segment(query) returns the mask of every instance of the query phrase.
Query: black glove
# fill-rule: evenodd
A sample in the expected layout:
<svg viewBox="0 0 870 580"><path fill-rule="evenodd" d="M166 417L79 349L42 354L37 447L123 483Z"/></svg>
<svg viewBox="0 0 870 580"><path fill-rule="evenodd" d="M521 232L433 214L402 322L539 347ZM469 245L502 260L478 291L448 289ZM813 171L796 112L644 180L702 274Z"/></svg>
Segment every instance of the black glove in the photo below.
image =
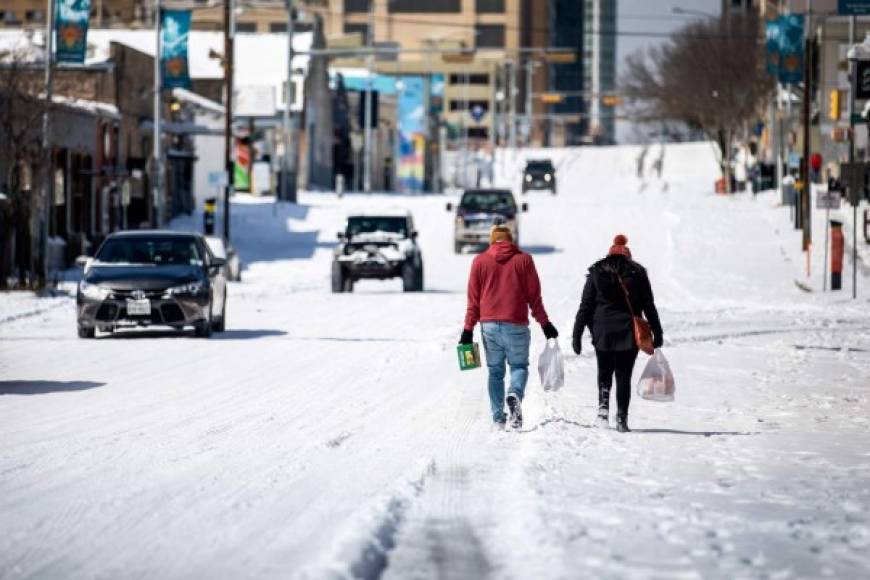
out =
<svg viewBox="0 0 870 580"><path fill-rule="evenodd" d="M663 336L660 334L658 334L653 336L653 347L655 348L659 348L663 346Z"/></svg>
<svg viewBox="0 0 870 580"><path fill-rule="evenodd" d="M557 329L553 326L551 322L548 321L542 328L544 334L547 339L555 339L558 337L558 333Z"/></svg>
<svg viewBox="0 0 870 580"><path fill-rule="evenodd" d="M580 355L582 351L581 338L582 337L578 337L572 340L572 347L575 354Z"/></svg>
<svg viewBox="0 0 870 580"><path fill-rule="evenodd" d="M459 342L459 344L473 344L473 331L471 330L463 329Z"/></svg>

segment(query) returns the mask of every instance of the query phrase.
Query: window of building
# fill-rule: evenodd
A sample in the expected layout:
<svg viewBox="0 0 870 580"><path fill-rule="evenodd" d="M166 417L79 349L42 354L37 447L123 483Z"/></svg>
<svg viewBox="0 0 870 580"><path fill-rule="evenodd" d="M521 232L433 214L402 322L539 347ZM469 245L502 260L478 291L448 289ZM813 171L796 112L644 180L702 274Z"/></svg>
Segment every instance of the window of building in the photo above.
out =
<svg viewBox="0 0 870 580"><path fill-rule="evenodd" d="M397 13L456 13L461 12L462 0L428 0L424 1L418 0L391 0L388 5L390 12Z"/></svg>
<svg viewBox="0 0 870 580"><path fill-rule="evenodd" d="M275 33L287 33L287 22L273 22L269 24L269 28L270 32Z"/></svg>
<svg viewBox="0 0 870 580"><path fill-rule="evenodd" d="M370 0L344 0L344 10L345 14L358 13L368 13L370 8Z"/></svg>
<svg viewBox="0 0 870 580"><path fill-rule="evenodd" d="M252 22L236 22L236 32L241 33L257 33L256 27L256 23Z"/></svg>
<svg viewBox="0 0 870 580"><path fill-rule="evenodd" d="M468 137L472 139L480 139L484 140L488 139L489 133L487 127L471 127L467 129Z"/></svg>
<svg viewBox="0 0 870 580"><path fill-rule="evenodd" d="M449 83L452 85L461 85L465 84L474 85L489 85L489 74L471 73L467 75L460 73L451 73L449 79Z"/></svg>
<svg viewBox="0 0 870 580"><path fill-rule="evenodd" d="M27 22L44 22L44 12L40 10L30 10L25 12L25 17Z"/></svg>
<svg viewBox="0 0 870 580"><path fill-rule="evenodd" d="M478 108L485 112L489 111L489 101L485 100L469 100L467 103L467 110ZM462 111L466 110L466 101L462 100L451 100L449 103L449 111Z"/></svg>
<svg viewBox="0 0 870 580"><path fill-rule="evenodd" d="M476 46L479 48L503 48L505 45L505 29L504 25L499 25L479 24L475 26L476 32Z"/></svg>
<svg viewBox="0 0 870 580"><path fill-rule="evenodd" d="M368 39L368 25L363 23L344 23L344 30L345 34L359 33L361 36L363 45L367 45Z"/></svg>
<svg viewBox="0 0 870 580"><path fill-rule="evenodd" d="M476 0L476 13L505 13L505 4L504 0Z"/></svg>

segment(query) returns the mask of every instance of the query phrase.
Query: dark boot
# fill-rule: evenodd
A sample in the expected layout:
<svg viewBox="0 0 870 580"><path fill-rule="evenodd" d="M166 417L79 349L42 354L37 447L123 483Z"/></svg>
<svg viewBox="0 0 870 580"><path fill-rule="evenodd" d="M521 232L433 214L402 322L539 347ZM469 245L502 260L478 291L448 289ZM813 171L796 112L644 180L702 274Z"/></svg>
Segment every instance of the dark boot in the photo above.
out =
<svg viewBox="0 0 870 580"><path fill-rule="evenodd" d="M616 428L618 432L625 433L631 431L627 424L627 413L619 413L617 416L617 421Z"/></svg>
<svg viewBox="0 0 870 580"><path fill-rule="evenodd" d="M595 425L599 427L605 427L609 426L609 411L610 387L599 387L599 399L597 417L596 415Z"/></svg>

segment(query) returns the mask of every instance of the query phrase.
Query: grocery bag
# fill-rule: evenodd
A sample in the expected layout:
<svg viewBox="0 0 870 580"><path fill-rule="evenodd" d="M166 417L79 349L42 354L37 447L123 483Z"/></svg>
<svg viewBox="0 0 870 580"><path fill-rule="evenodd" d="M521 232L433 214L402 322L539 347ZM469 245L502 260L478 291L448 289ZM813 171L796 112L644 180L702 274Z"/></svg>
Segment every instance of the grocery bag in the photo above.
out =
<svg viewBox="0 0 870 580"><path fill-rule="evenodd" d="M660 349L656 349L650 358L637 384L637 394L644 399L662 402L674 401L675 385L674 377L667 360Z"/></svg>
<svg viewBox="0 0 870 580"><path fill-rule="evenodd" d="M479 343L475 343L471 344L459 344L457 347L457 351L460 370L470 370L481 366Z"/></svg>
<svg viewBox="0 0 870 580"><path fill-rule="evenodd" d="M564 383L564 376L563 357L556 339L548 339L544 349L539 356L538 365L538 369L542 385L545 391L555 391L561 388Z"/></svg>

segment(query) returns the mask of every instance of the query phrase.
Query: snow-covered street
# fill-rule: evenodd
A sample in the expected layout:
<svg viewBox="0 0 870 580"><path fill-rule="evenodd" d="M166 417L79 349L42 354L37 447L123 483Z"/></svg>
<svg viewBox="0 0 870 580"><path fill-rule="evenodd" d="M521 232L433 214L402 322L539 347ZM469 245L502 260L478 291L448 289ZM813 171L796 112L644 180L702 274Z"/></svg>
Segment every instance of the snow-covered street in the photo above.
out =
<svg viewBox="0 0 870 580"><path fill-rule="evenodd" d="M710 193L717 172L709 144L669 145L661 179L636 177L637 147L602 147L555 151L560 193L530 192L521 223L521 246L533 255L543 283L543 297L566 357L566 387L545 395L535 372L530 375L523 432L497 432L490 425L485 370L459 372L454 349L462 327L471 254L453 254L453 215L444 208L455 196L345 195L304 193L297 207L240 197L233 209L233 238L247 269L229 289L227 331L208 340L161 331L129 331L88 341L76 337L73 284L65 298L0 297L0 578L477 578L534 579L605 578L867 578L870 567L870 285L859 271L858 300L851 300L851 267L841 293L821 293L820 247L810 283L805 281L798 236L775 194L719 196ZM633 396L629 420L633 433L591 428L597 401L595 355L586 335L580 357L571 352L570 335L587 267L605 253L615 233L627 234L633 255L649 272L664 329L664 348L678 381L676 403L653 403ZM350 295L330 293L330 266L337 233L350 210L409 208L421 235L426 292L403 294L401 281L361 281ZM521 157L496 162L501 182L517 186ZM532 323L532 368L544 343L540 327ZM640 355L635 371L637 378L648 357Z"/></svg>

